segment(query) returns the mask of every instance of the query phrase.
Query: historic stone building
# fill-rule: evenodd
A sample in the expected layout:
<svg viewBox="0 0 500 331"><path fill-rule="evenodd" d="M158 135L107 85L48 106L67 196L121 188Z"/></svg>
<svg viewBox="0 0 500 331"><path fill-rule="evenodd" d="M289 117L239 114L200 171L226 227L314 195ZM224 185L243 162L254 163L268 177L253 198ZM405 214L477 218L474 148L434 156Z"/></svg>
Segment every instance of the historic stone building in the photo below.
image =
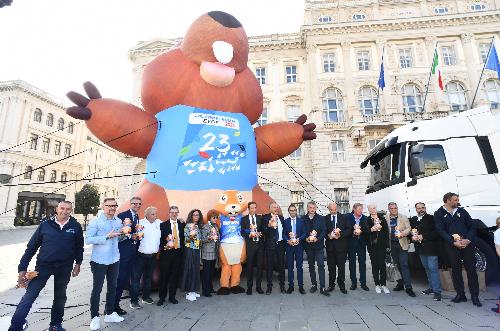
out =
<svg viewBox="0 0 500 331"><path fill-rule="evenodd" d="M492 40L500 37L500 0L475 1L357 0L305 0L304 25L298 33L276 34L249 37L250 49L249 65L261 84L264 96L264 111L259 123L264 124L277 121L293 121L301 114L306 114L317 126L318 139L303 144L299 149L285 159L259 167L259 183L285 208L292 201L305 208L305 202L311 199L317 201L321 212L326 212L326 203L331 200L337 201L345 211L355 202L363 202L368 174L358 167L365 155L391 130L412 120L423 120L445 116L452 112L470 108L480 74ZM179 45L181 39L169 40L159 38L140 43L128 53L134 67L134 102L140 106L140 79L143 67L157 55ZM500 107L500 83L493 73L486 71L473 106L490 103L493 109ZM438 56L444 91L439 88L437 73L430 78L429 92L426 99L425 92L435 52ZM382 56L385 70L385 87L378 96L378 82ZM123 167L129 171L144 169L138 159L128 159ZM128 197L137 187L128 183L129 191L124 190L120 193Z"/></svg>
<svg viewBox="0 0 500 331"><path fill-rule="evenodd" d="M37 223L43 216L53 213L59 200L67 200L74 201L74 194L85 184L80 181L72 184L71 180L80 179L86 176L90 178L119 174L121 155L99 142L90 133L83 122L66 116L64 102L21 80L0 82L0 229L11 228L16 225ZM85 181L95 184L102 195L117 195L118 191L115 179ZM13 186L2 186L6 184Z"/></svg>

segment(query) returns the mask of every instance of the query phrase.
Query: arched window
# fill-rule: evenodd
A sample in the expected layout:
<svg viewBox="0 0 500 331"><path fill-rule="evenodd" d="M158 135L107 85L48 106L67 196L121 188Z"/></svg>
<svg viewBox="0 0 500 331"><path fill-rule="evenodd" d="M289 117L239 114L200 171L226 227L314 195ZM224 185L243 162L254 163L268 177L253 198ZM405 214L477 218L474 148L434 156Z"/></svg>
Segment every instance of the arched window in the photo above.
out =
<svg viewBox="0 0 500 331"><path fill-rule="evenodd" d="M71 121L68 125L67 129L68 133L73 134L74 130L74 123L72 122Z"/></svg>
<svg viewBox="0 0 500 331"><path fill-rule="evenodd" d="M457 111L464 110L468 109L465 88L460 82L454 81L447 83L445 89L451 110L455 110Z"/></svg>
<svg viewBox="0 0 500 331"><path fill-rule="evenodd" d="M61 182L65 183L67 180L67 173L65 172L64 171L61 175Z"/></svg>
<svg viewBox="0 0 500 331"><path fill-rule="evenodd" d="M52 170L51 173L50 178L50 182L56 182L57 178L57 174L56 170Z"/></svg>
<svg viewBox="0 0 500 331"><path fill-rule="evenodd" d="M59 130L63 130L64 128L65 122L63 118L59 118L58 123L58 128Z"/></svg>
<svg viewBox="0 0 500 331"><path fill-rule="evenodd" d="M31 179L32 177L32 166L28 166L25 168L24 179Z"/></svg>
<svg viewBox="0 0 500 331"><path fill-rule="evenodd" d="M37 108L36 108L33 115L33 120L36 122L41 122L42 118L42 113L41 109Z"/></svg>
<svg viewBox="0 0 500 331"><path fill-rule="evenodd" d="M500 81L495 79L490 79L485 82L484 85L487 97L487 98L491 104L491 109L500 109Z"/></svg>
<svg viewBox="0 0 500 331"><path fill-rule="evenodd" d="M49 113L47 116L46 123L47 126L52 127L54 123L54 118L53 114Z"/></svg>
<svg viewBox="0 0 500 331"><path fill-rule="evenodd" d="M342 95L339 89L333 88L329 88L323 93L323 97L322 99L323 103L324 121L327 122L344 122L344 117Z"/></svg>
<svg viewBox="0 0 500 331"><path fill-rule="evenodd" d="M423 106L423 101L422 94L418 86L412 83L408 83L402 87L402 91L403 111L406 113L419 112L423 112L422 104Z"/></svg>
<svg viewBox="0 0 500 331"><path fill-rule="evenodd" d="M45 179L45 171L43 168L39 170L38 175L38 180L39 182L43 182Z"/></svg>
<svg viewBox="0 0 500 331"><path fill-rule="evenodd" d="M374 87L370 86L363 86L359 91L358 99L360 108L364 116L365 115L373 115L378 112L377 105L377 91Z"/></svg>

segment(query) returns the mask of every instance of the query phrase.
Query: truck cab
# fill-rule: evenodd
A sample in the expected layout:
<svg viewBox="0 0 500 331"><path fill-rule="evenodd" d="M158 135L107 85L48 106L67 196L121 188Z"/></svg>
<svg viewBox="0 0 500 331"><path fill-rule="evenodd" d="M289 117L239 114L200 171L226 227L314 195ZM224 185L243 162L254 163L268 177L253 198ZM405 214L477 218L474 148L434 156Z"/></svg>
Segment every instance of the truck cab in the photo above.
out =
<svg viewBox="0 0 500 331"><path fill-rule="evenodd" d="M491 280L498 276L498 262L491 237L484 229L495 225L496 218L500 216L500 175L498 169L500 158L500 114L493 114L488 107L481 107L433 120L409 123L391 132L372 150L361 164L361 168L369 167L370 175L366 195L367 204L373 203L380 209L384 209L388 202L392 201L398 204L400 212L410 217L416 215L414 204L418 202L425 202L429 215L443 205L442 197L446 192L459 193L461 206L465 208L476 221L476 225L479 230L476 245L477 268L486 270L486 280Z"/></svg>

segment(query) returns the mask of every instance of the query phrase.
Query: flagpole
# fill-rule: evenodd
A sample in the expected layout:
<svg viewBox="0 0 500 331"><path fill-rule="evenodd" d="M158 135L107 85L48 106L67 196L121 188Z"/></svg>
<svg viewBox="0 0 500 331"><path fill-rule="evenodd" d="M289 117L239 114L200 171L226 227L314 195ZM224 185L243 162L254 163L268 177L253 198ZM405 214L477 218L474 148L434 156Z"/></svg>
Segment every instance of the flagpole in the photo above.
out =
<svg viewBox="0 0 500 331"><path fill-rule="evenodd" d="M377 100L376 105L375 114L378 114L379 109L379 105L380 89L380 74L379 76L379 80L377 92ZM382 59L381 68L383 65L383 61L385 46L383 46L382 55ZM385 87L385 83L384 81L384 85ZM385 72L385 69L384 70ZM385 76L385 73L384 74ZM384 79L385 81L385 78Z"/></svg>
<svg viewBox="0 0 500 331"><path fill-rule="evenodd" d="M377 96L376 107L375 114L378 114L379 106L379 99L380 87L378 87L377 92Z"/></svg>
<svg viewBox="0 0 500 331"><path fill-rule="evenodd" d="M481 83L482 77L487 63L493 46L494 40L494 36L493 36L491 41L489 49L485 60L483 66L479 80L472 100L471 106L470 108L472 109L474 105L475 100L478 92L479 87Z"/></svg>
<svg viewBox="0 0 500 331"><path fill-rule="evenodd" d="M436 42L433 54L432 55L432 60L431 67L429 72L428 79L426 87L426 91L424 97L423 105L422 106L422 111L425 111L425 106L428 93L432 74L432 70L434 62L434 58L437 50L437 42Z"/></svg>

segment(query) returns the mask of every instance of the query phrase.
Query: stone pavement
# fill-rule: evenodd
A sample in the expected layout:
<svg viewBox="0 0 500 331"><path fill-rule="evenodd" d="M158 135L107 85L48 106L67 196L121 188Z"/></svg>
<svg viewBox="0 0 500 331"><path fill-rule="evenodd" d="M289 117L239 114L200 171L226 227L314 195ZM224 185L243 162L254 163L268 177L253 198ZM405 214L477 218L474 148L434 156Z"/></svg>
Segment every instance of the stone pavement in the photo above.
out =
<svg viewBox="0 0 500 331"><path fill-rule="evenodd" d="M242 330L417 330L500 330L500 316L490 311L500 294L500 286L490 286L486 292L481 292L482 308L476 308L471 303L451 304L449 300L454 294L446 291L442 302L434 302L431 297L418 293L426 287L423 278L418 276L414 285L418 298L410 298L404 293L376 294L372 282L367 283L371 290L367 292L359 289L344 295L337 290L333 292L331 297L323 297L317 293L313 294L300 295L297 291L289 295L278 293L276 282L273 294L269 296L256 294L249 296L244 294L201 298L195 302L186 301L182 292L178 292L179 305L168 304L162 307L144 305L143 309L129 312L124 322L112 325L104 323L101 318L102 330L202 330L206 331L217 330L231 331ZM11 288L15 285L18 261L23 252L25 243L35 229L19 229L0 233L0 253L3 258L0 267L1 282L0 297L0 331L7 330L1 323L11 316L24 291ZM90 320L89 302L92 280L88 261L91 248L87 248L80 276L72 279L68 287L68 298L64 326L68 330L88 330ZM52 284L50 280L33 307L28 319L31 331L47 329L50 319L50 309L52 301ZM304 277L307 290L310 286L307 264L304 264ZM129 311L128 300L124 299L122 306ZM370 270L368 266L368 279L371 280ZM388 283L390 288L395 284ZM155 292L153 298L158 299Z"/></svg>

